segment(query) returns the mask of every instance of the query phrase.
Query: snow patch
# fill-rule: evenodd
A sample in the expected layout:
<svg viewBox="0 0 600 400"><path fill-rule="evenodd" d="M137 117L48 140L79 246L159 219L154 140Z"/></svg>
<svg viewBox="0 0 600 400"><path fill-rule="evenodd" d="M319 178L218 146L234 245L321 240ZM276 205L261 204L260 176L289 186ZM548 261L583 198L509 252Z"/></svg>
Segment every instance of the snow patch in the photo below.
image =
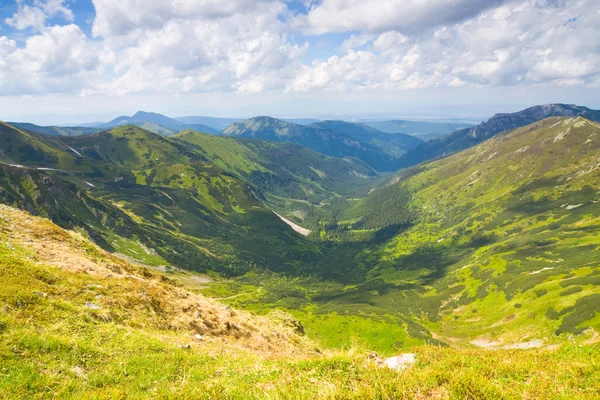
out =
<svg viewBox="0 0 600 400"><path fill-rule="evenodd" d="M76 154L81 157L83 157L81 153L80 153L76 150L70 146L68 146L70 150L74 152Z"/></svg>
<svg viewBox="0 0 600 400"><path fill-rule="evenodd" d="M283 222L287 224L295 231L300 234L304 236L308 236L312 231L297 224L289 220L275 212L274 212Z"/></svg>
<svg viewBox="0 0 600 400"><path fill-rule="evenodd" d="M567 210L571 210L579 207L583 205L584 204L579 204L575 205L567 205L566 208Z"/></svg>
<svg viewBox="0 0 600 400"><path fill-rule="evenodd" d="M541 273L545 271L552 270L555 268L553 267L546 267L539 270L535 271L529 273L529 275L532 275Z"/></svg>

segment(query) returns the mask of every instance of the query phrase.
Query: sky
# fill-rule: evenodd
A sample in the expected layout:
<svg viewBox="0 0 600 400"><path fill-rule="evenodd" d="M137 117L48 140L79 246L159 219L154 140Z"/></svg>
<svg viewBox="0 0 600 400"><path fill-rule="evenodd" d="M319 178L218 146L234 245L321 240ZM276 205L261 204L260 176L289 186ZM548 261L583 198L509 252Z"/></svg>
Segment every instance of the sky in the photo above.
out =
<svg viewBox="0 0 600 400"><path fill-rule="evenodd" d="M600 0L135 0L0 0L0 119L52 124L103 121L140 110L159 112L172 116L202 115L237 117L257 115L288 117L390 118L394 117L425 118L447 117L484 119L496 113L516 111L535 104L564 102L600 109Z"/></svg>

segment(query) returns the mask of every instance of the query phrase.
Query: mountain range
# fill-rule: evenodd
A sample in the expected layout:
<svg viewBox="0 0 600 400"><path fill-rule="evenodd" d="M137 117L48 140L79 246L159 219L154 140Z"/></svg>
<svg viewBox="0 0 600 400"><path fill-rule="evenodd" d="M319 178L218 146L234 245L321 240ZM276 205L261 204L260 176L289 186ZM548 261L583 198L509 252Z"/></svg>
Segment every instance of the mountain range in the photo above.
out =
<svg viewBox="0 0 600 400"><path fill-rule="evenodd" d="M599 224L598 187L600 180L598 111L567 105L544 105L511 114L499 114L484 123L411 148L416 138L338 121L324 121L305 126L260 116L231 126L220 136L185 130L170 136L158 135L137 126L125 125L84 136L43 135L7 124L0 124L0 202L50 219L62 227L77 231L104 249L152 267L168 266L212 274L220 279L203 289L205 294L224 299L229 305L263 314L273 307L288 310L301 321L307 333L329 347L345 347L358 340L379 351L389 351L424 343L483 347L544 346L560 343L570 337L580 341L592 340L600 329L597 322ZM389 174L388 167L415 154L420 149L435 149L432 159ZM409 152L395 159L391 148Z"/></svg>
<svg viewBox="0 0 600 400"><path fill-rule="evenodd" d="M382 171L389 171L395 158L421 142L419 139L403 134L389 135L365 126L338 121L327 121L316 123L306 126L283 121L268 117L255 117L242 122L234 123L224 130L222 135L243 138L263 139L278 142L290 142L299 144L319 152L335 157L355 157L360 159L376 169Z"/></svg>
<svg viewBox="0 0 600 400"><path fill-rule="evenodd" d="M364 121L363 124L384 132L391 133L396 133L400 132L414 136L426 141L434 139L471 126L471 124L451 122L429 121L390 120L385 121Z"/></svg>

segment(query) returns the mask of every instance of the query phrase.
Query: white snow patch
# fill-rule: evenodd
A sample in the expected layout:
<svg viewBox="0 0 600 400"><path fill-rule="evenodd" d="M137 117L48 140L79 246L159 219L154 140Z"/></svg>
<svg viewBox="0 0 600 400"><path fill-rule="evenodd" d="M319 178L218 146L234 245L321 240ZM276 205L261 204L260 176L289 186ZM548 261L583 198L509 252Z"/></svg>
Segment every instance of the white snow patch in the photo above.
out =
<svg viewBox="0 0 600 400"><path fill-rule="evenodd" d="M274 212L283 222L287 224L295 231L300 234L304 236L308 236L312 231L297 224L289 220L275 212Z"/></svg>
<svg viewBox="0 0 600 400"><path fill-rule="evenodd" d="M416 362L416 358L415 354L407 353L402 355L389 358L385 359L384 363L388 368L396 370L402 370L415 363Z"/></svg>
<svg viewBox="0 0 600 400"><path fill-rule="evenodd" d="M549 270L553 270L555 268L553 267L547 267L543 268L539 270L531 272L528 274L531 275L538 274L545 271Z"/></svg>
<svg viewBox="0 0 600 400"><path fill-rule="evenodd" d="M69 146L68 146L70 150L74 152L76 154L81 157L83 157L81 153L80 153L76 150L73 148Z"/></svg>
<svg viewBox="0 0 600 400"><path fill-rule="evenodd" d="M579 204L575 205L567 205L566 208L568 210L574 209L579 207L583 205L584 204Z"/></svg>

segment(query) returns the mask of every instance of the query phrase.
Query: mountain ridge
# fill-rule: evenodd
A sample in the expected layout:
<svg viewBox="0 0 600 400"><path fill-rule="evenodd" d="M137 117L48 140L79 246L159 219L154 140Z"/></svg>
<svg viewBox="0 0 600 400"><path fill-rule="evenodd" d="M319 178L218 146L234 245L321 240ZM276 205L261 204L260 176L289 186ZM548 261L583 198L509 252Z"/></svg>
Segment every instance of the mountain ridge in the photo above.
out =
<svg viewBox="0 0 600 400"><path fill-rule="evenodd" d="M600 111L592 110L586 107L558 103L535 106L513 113L506 113L496 114L487 121L473 127L463 129L419 145L400 158L397 162L398 169L405 168L430 160L441 157L469 148L498 134L531 124L549 117L561 116L570 117L579 115L596 122L600 121Z"/></svg>

